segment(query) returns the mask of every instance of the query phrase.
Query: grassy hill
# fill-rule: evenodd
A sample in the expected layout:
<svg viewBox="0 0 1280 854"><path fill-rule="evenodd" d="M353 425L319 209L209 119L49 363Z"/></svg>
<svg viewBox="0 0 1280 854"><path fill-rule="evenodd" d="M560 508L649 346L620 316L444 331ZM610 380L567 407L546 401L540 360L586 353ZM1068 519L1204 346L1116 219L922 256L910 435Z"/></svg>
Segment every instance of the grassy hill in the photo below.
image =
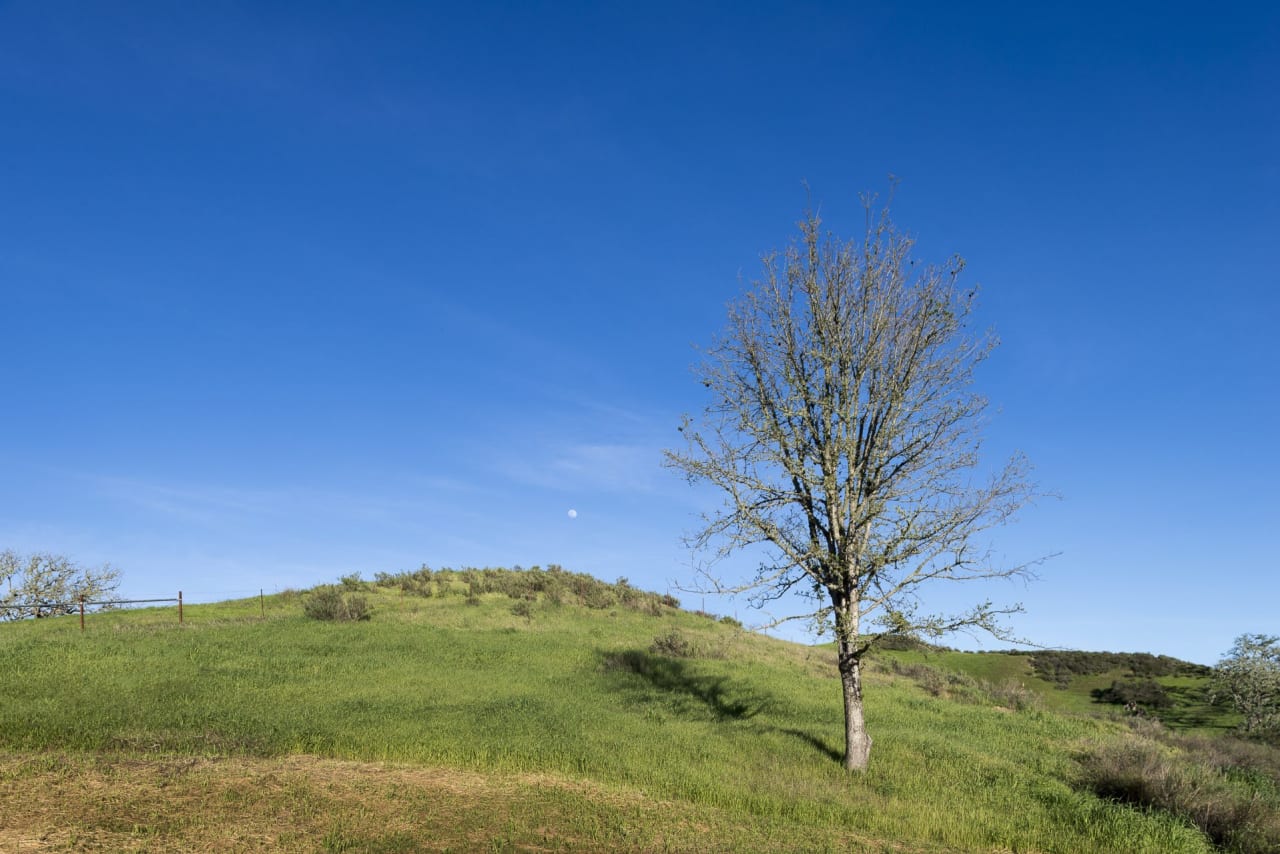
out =
<svg viewBox="0 0 1280 854"><path fill-rule="evenodd" d="M264 616L257 599L189 607L181 627L170 608L90 615L83 635L73 617L0 625L0 850L205 851L303 850L404 852L433 850L1012 851L1212 851L1210 838L1185 816L1127 806L1097 782L1097 758L1123 755L1178 757L1188 749L1115 720L1062 713L1057 689L1015 691L1006 677L1025 678L1026 657L906 651L888 652L867 676L867 716L875 742L870 772L851 778L837 764L843 725L831 653L759 636L635 589L558 571L476 572L382 575L376 585L349 579L329 597L363 598L371 619L337 623L306 618L325 597L291 592L267 598ZM1280 797L1268 773L1213 772L1217 789L1255 794L1263 833ZM894 670L894 661L958 675L941 690Z"/></svg>
<svg viewBox="0 0 1280 854"><path fill-rule="evenodd" d="M1211 734L1230 733L1240 724L1240 716L1227 707L1210 703L1208 696L1210 668L1163 656L1053 650L1037 652L1016 651L979 653L963 652L913 642L905 649L884 650L876 656L899 675L912 675L927 689L945 685L956 674L995 684L1015 682L1034 694L1045 709L1081 714L1118 713L1123 711L1125 686L1140 700L1138 713L1158 720L1176 730Z"/></svg>

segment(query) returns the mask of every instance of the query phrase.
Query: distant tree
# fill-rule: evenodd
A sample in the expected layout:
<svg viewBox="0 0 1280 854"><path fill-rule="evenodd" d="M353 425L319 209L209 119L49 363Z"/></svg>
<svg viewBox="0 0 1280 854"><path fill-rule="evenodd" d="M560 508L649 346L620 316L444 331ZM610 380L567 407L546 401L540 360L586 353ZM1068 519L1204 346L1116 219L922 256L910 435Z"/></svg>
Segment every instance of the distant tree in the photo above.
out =
<svg viewBox="0 0 1280 854"><path fill-rule="evenodd" d="M1247 733L1274 737L1280 735L1280 637L1258 634L1243 634L1235 639L1234 645L1216 667L1212 679L1212 693L1215 699L1227 700L1243 717L1242 727Z"/></svg>
<svg viewBox="0 0 1280 854"><path fill-rule="evenodd" d="M821 629L834 631L845 713L845 768L865 770L872 746L863 717L861 664L869 649L888 635L916 634L935 638L956 629L979 628L1007 638L998 618L1021 609L984 603L951 616L918 614L920 588L928 582L1030 576L1029 566L999 567L988 550L973 544L974 535L1008 520L1033 494L1020 455L985 480L976 472L985 399L970 389L975 369L997 344L992 334L967 331L976 293L956 285L964 262L956 256L943 266L920 265L911 257L914 240L894 229L887 206L876 212L874 197L863 197L867 226L861 239L845 242L822 232L820 216L808 211L790 248L763 257L763 274L729 310L728 326L698 370L712 400L697 423L686 417L681 427L688 450L666 452L667 464L684 472L691 483L710 483L724 493L725 502L689 540L694 549L710 549L711 562L745 546L765 545L767 557L758 572L743 584L727 584L704 567L703 574L716 592L748 593L757 607L795 590L815 600L815 610L783 619L816 619ZM878 633L868 618L879 612Z"/></svg>
<svg viewBox="0 0 1280 854"><path fill-rule="evenodd" d="M7 620L60 615L76 610L81 597L94 603L110 600L120 583L120 572L107 565L95 569L80 566L64 556L45 553L20 556L10 549L0 553L0 619Z"/></svg>
<svg viewBox="0 0 1280 854"><path fill-rule="evenodd" d="M1091 694L1096 701L1131 707L1139 707L1155 709L1166 709L1172 707L1173 699L1163 685L1150 678L1133 680L1113 680L1110 686L1104 689L1092 689Z"/></svg>

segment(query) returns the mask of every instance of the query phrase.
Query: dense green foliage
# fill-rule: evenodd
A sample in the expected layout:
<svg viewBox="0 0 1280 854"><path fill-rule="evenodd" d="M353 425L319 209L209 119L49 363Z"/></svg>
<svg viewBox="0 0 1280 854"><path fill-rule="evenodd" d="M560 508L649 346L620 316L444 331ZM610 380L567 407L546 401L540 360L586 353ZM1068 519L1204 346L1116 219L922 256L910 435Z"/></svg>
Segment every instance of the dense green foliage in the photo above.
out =
<svg viewBox="0 0 1280 854"><path fill-rule="evenodd" d="M469 839L510 839L519 845L548 847L540 835L552 821L579 847L651 848L689 837L661 825L668 814L711 829L697 839L707 850L809 850L892 847L896 850L1206 851L1209 843L1187 815L1135 809L1099 795L1078 760L1089 752L1136 738L1122 722L1059 714L1040 691L1024 656L892 651L868 672L867 711L877 734L877 757L867 774L851 780L838 765L843 725L832 653L758 636L707 616L677 610L661 596L549 568L535 571L441 570L342 580L342 596L366 596L374 618L347 623L310 620L302 612L307 593L269 596L264 617L257 600L188 607L181 627L170 608L93 615L84 634L67 618L11 624L1 630L0 758L68 751L103 757L261 757L275 762L292 755L394 763L499 781L522 775L581 781L595 792L589 799L551 798L531 783L512 784L503 801L521 816L512 826L471 828ZM936 677L893 673L891 656L905 668L927 655L944 684L938 691L915 684ZM668 807L608 812L638 797ZM965 673L951 661L973 662L979 672ZM416 851L410 834L397 849Z"/></svg>
<svg viewBox="0 0 1280 854"><path fill-rule="evenodd" d="M1104 689L1093 689L1092 695L1101 702L1125 706L1129 708L1154 709L1167 709L1173 706L1174 702L1168 691L1159 683L1152 678L1136 680L1113 680L1110 686Z"/></svg>
<svg viewBox="0 0 1280 854"><path fill-rule="evenodd" d="M1242 717L1241 728L1250 735L1280 743L1280 637L1257 634L1245 634L1236 638L1233 647L1215 669L1213 681L1213 690L1216 696L1230 702Z"/></svg>
<svg viewBox="0 0 1280 854"><path fill-rule="evenodd" d="M1073 676L1100 674L1115 670L1124 669L1131 677L1149 677L1185 675L1196 676L1208 675L1210 668L1167 656L1144 653L1128 653L1065 651L1054 651L1035 652L1031 657L1031 664L1037 675L1062 687L1066 687Z"/></svg>

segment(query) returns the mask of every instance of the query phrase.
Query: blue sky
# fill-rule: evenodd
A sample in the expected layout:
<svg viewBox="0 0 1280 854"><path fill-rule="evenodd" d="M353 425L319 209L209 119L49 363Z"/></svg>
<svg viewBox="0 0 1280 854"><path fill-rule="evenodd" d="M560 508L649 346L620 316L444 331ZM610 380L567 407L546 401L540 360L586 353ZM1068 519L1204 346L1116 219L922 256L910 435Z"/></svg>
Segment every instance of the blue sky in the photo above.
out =
<svg viewBox="0 0 1280 854"><path fill-rule="evenodd" d="M1165 653L1211 663L1244 631L1280 633L1277 315L1280 311L1280 14L1264 4L742 4L90 3L2 2L0 12L0 370L7 407L0 424L0 547L53 551L123 569L126 593L214 599L420 566L557 564L658 590L693 581L681 536L713 498L659 466L681 416L705 403L688 369L765 251L790 241L810 188L831 228L850 235L860 226L857 194L901 179L893 210L927 261L961 252L983 293L981 314L1004 341L978 380L996 409L986 450L993 462L1021 448L1059 499L1040 502L994 541L1011 562L1059 551L1037 584L938 589L928 601L944 609L987 597L1026 604L1016 629L1046 645ZM708 608L758 622L742 603L706 602Z"/></svg>

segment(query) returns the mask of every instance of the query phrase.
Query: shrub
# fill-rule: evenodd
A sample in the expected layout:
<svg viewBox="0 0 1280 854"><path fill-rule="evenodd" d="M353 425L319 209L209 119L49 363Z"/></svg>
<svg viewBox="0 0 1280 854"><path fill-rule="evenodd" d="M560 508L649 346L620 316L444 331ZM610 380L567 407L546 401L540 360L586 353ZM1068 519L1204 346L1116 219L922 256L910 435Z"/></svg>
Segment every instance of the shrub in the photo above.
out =
<svg viewBox="0 0 1280 854"><path fill-rule="evenodd" d="M1173 700L1161 684L1149 678L1140 680L1114 680L1107 689L1094 689L1091 693L1095 701L1123 705L1136 705L1156 709L1170 708L1173 704Z"/></svg>
<svg viewBox="0 0 1280 854"><path fill-rule="evenodd" d="M1039 709L1042 703L1040 695L1028 688L1016 679L1010 678L998 684L993 684L985 681L981 684L985 692L992 702L999 706L1017 711L1025 711Z"/></svg>
<svg viewBox="0 0 1280 854"><path fill-rule="evenodd" d="M1194 823L1217 845L1245 854L1280 851L1280 804L1275 803L1274 792L1269 800L1257 789L1237 783L1191 756L1180 755L1147 739L1130 738L1120 742L1095 746L1081 758L1084 784L1100 796L1176 814Z"/></svg>
<svg viewBox="0 0 1280 854"><path fill-rule="evenodd" d="M1280 851L1280 750L1233 737L1175 734L1152 719L1136 718L1129 720L1134 737L1120 743L1095 747L1082 758L1085 783L1099 794L1132 803L1161 809L1183 816L1198 826L1219 846L1246 854Z"/></svg>
<svg viewBox="0 0 1280 854"><path fill-rule="evenodd" d="M403 594L424 596L455 594L465 596L469 604L478 604L480 597L488 593L500 593L512 599L536 601L540 598L551 606L573 602L591 609L608 610L619 606L654 615L662 615L665 608L679 609L679 601L669 594L663 595L642 590L632 585L626 577L620 577L612 584L583 573L570 573L554 563L544 570L536 566L526 570L517 566L509 569L488 567L481 569L470 567L457 570L446 567L433 571L424 564L418 571L393 573L377 572L372 584L384 588L398 588ZM370 589L372 583L362 581L358 573L341 578L342 589L353 591Z"/></svg>
<svg viewBox="0 0 1280 854"><path fill-rule="evenodd" d="M575 580L583 579L574 584L580 604L586 607L597 610L605 610L611 608L617 603L610 585L598 581L588 576L575 576Z"/></svg>
<svg viewBox="0 0 1280 854"><path fill-rule="evenodd" d="M905 663L891 658L889 668L892 673L909 678L926 691L933 696L941 696L948 682L946 675L936 668L920 663Z"/></svg>
<svg viewBox="0 0 1280 854"><path fill-rule="evenodd" d="M525 618L526 622L531 622L533 613L533 603L528 599L520 599L511 606L511 613L516 616Z"/></svg>
<svg viewBox="0 0 1280 854"><path fill-rule="evenodd" d="M404 595L416 595L425 598L430 598L433 594L433 578L432 571L424 564L419 570L412 572L404 571L393 574L384 572L375 573L374 584L379 587L394 588L399 589Z"/></svg>
<svg viewBox="0 0 1280 854"><path fill-rule="evenodd" d="M894 674L908 677L932 696L949 698L957 701L978 704L992 704L1017 711L1037 709L1041 704L1041 697L1012 677L998 684L976 679L963 673L949 672L921 663L904 663L891 657L887 662L889 670Z"/></svg>
<svg viewBox="0 0 1280 854"><path fill-rule="evenodd" d="M623 606L628 608L635 609L639 608L645 595L644 592L630 585L629 580L625 577L619 577L615 582L613 586L618 598L619 603Z"/></svg>
<svg viewBox="0 0 1280 854"><path fill-rule="evenodd" d="M694 656L694 647L687 637L678 629L673 628L666 633L655 637L649 651L655 654L685 658Z"/></svg>
<svg viewBox="0 0 1280 854"><path fill-rule="evenodd" d="M912 675L914 681L931 695L937 697L942 696L948 684L947 678L941 671L931 667L920 665L916 673Z"/></svg>
<svg viewBox="0 0 1280 854"><path fill-rule="evenodd" d="M324 585L314 589L303 601L304 614L311 619L334 621L356 621L369 619L371 615L365 596L344 595L339 587L332 585Z"/></svg>
<svg viewBox="0 0 1280 854"><path fill-rule="evenodd" d="M930 645L911 634L887 634L881 636L876 643L876 648L886 650L907 651L921 649L929 649Z"/></svg>

